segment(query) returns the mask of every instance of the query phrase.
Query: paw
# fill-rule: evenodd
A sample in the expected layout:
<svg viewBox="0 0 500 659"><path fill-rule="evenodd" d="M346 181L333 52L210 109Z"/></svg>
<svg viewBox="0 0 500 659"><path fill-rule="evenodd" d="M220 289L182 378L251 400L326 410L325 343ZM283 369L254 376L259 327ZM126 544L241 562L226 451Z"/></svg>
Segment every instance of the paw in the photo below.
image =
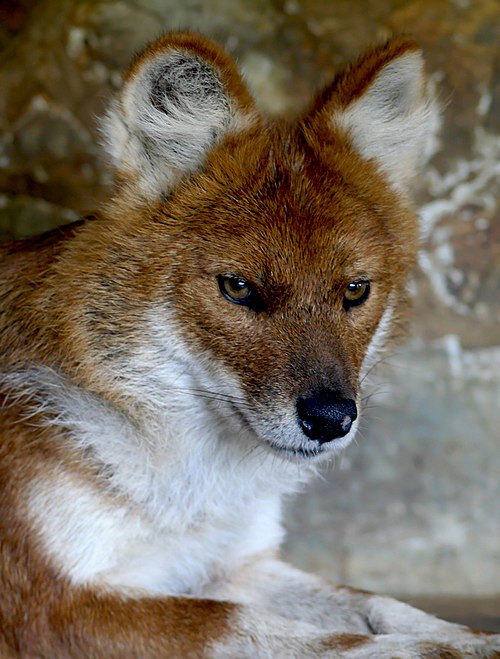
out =
<svg viewBox="0 0 500 659"><path fill-rule="evenodd" d="M396 654L395 657L427 657L431 658L448 657L474 657L483 658L496 657L500 659L500 635L474 631L464 626L444 621L404 603L385 597L373 596L369 604L367 619L379 643L397 644L396 637L406 644L403 649L409 654Z"/></svg>
<svg viewBox="0 0 500 659"><path fill-rule="evenodd" d="M465 632L471 633L467 627L442 620L432 615L401 602L388 597L372 596L367 607L367 617L374 634L416 634L421 636L440 637L455 636Z"/></svg>
<svg viewBox="0 0 500 659"><path fill-rule="evenodd" d="M416 636L408 634L395 634L368 636L360 636L346 634L334 636L331 640L331 645L325 653L319 656L340 659L376 659L380 658L401 659L496 659L500 658L500 635L476 634L470 632L468 637L464 636L460 639L448 640Z"/></svg>

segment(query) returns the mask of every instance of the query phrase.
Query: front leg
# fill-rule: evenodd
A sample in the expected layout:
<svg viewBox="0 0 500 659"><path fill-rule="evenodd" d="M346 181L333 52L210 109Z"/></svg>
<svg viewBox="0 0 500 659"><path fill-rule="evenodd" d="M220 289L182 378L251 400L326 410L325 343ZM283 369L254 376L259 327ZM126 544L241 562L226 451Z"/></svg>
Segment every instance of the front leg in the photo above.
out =
<svg viewBox="0 0 500 659"><path fill-rule="evenodd" d="M403 638L411 644L411 640L446 644L456 651L464 653L457 656L500 657L500 635L474 632L464 626L446 622L406 604L390 598L342 586L336 586L316 576L305 573L277 559L262 557L249 563L235 574L230 584L224 588L224 596L230 596L232 600L255 606L272 614L291 620L312 625L324 632L372 635L377 643L389 644Z"/></svg>
<svg viewBox="0 0 500 659"><path fill-rule="evenodd" d="M352 633L373 634L374 630L369 623L365 607L358 601L354 602L351 589L337 587L315 575L306 573L278 559L265 557L258 557L243 566L232 575L230 582L219 583L203 594L219 599L228 599L252 606L287 619L311 624L319 629L330 632L338 631Z"/></svg>

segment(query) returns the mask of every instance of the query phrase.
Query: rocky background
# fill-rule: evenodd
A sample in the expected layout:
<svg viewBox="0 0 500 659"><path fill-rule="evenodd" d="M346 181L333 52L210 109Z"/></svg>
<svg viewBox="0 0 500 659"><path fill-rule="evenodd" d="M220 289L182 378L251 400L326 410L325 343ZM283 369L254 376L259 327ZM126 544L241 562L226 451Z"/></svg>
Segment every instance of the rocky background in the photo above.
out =
<svg viewBox="0 0 500 659"><path fill-rule="evenodd" d="M93 209L109 185L109 174L99 148L98 118L134 52L165 29L193 28L217 37L239 61L262 108L270 112L294 111L305 103L312 91L332 76L337 66L359 54L366 45L403 31L415 35L425 50L431 77L444 109L442 129L416 191L422 218L423 245L414 283L415 311L409 342L392 354L378 375L360 439L313 490L290 503L288 557L297 564L350 584L409 597L440 594L491 599L500 595L500 288L499 156L500 78L500 4L495 0L123 0L0 0L0 238L21 237L73 219Z"/></svg>

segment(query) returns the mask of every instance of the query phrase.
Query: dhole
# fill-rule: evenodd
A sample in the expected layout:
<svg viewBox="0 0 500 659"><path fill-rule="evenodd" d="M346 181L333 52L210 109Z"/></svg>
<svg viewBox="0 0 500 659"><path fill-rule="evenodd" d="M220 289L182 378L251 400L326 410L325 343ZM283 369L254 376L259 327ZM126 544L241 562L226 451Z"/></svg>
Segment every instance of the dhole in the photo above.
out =
<svg viewBox="0 0 500 659"><path fill-rule="evenodd" d="M500 639L443 622L391 599L332 585L280 562L277 552L284 533L280 521L281 498L313 475L316 466L352 442L360 414L360 381L389 336L405 301L407 281L417 250L417 224L406 193L432 118L420 51L412 40L398 38L372 50L334 79L295 122L262 118L232 60L215 43L195 34L177 33L161 37L135 59L103 125L117 180L113 195L95 218L2 248L0 333L2 406L0 430L0 646L2 657L431 657L493 656Z"/></svg>

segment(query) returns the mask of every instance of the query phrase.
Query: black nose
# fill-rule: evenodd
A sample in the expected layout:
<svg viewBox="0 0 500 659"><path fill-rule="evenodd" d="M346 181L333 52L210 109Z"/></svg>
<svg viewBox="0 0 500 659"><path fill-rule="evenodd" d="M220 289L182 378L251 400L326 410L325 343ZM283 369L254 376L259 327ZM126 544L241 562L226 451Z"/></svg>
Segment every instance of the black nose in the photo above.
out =
<svg viewBox="0 0 500 659"><path fill-rule="evenodd" d="M325 389L318 391L309 397L298 397L296 405L299 423L306 436L317 441L321 444L346 435L357 417L357 408L354 400L341 397L339 393Z"/></svg>

